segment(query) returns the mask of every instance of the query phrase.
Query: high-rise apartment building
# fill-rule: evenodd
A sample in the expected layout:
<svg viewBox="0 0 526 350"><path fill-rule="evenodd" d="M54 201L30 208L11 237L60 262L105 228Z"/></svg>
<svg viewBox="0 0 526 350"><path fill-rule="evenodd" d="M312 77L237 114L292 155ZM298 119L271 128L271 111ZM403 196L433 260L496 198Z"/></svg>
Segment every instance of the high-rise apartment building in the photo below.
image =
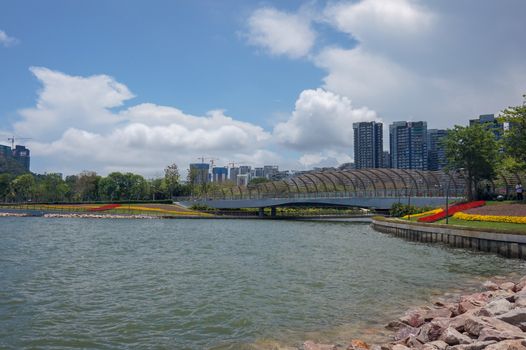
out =
<svg viewBox="0 0 526 350"><path fill-rule="evenodd" d="M255 178L263 178L264 176L264 168L262 167L255 167L252 171L252 177Z"/></svg>
<svg viewBox="0 0 526 350"><path fill-rule="evenodd" d="M279 168L278 166L270 165L265 165L263 168L263 174L265 178L270 179L274 177L275 175L279 173Z"/></svg>
<svg viewBox="0 0 526 350"><path fill-rule="evenodd" d="M229 180L235 182L237 182L237 176L239 173L239 167L231 167L229 170Z"/></svg>
<svg viewBox="0 0 526 350"><path fill-rule="evenodd" d="M447 164L444 141L447 134L447 130L435 129L429 129L427 132L427 141L428 163L428 170L442 170Z"/></svg>
<svg viewBox="0 0 526 350"><path fill-rule="evenodd" d="M215 167L213 168L212 169L212 181L216 183L221 183L227 180L228 178L228 168L226 167Z"/></svg>
<svg viewBox="0 0 526 350"><path fill-rule="evenodd" d="M367 168L378 168L382 167L383 159L383 129L382 131L383 124L375 122L359 122L357 123L353 123L354 137L354 161L356 169Z"/></svg>
<svg viewBox="0 0 526 350"><path fill-rule="evenodd" d="M0 145L0 153L4 158L11 157L12 157L12 151L11 147L3 145Z"/></svg>
<svg viewBox="0 0 526 350"><path fill-rule="evenodd" d="M190 165L190 178L192 183L195 184L200 184L207 183L210 181L209 170L210 165L207 163L193 163L191 164Z"/></svg>
<svg viewBox="0 0 526 350"><path fill-rule="evenodd" d="M492 131L495 136L495 140L500 140L504 133L504 124L496 119L493 114L486 114L484 115L480 115L478 119L471 119L469 122L469 126L479 124L483 126L488 130Z"/></svg>
<svg viewBox="0 0 526 350"><path fill-rule="evenodd" d="M412 122L399 121L394 123L389 126L390 140L391 167L401 169L410 169L427 170L427 123L422 121Z"/></svg>
<svg viewBox="0 0 526 350"><path fill-rule="evenodd" d="M14 150L13 148L12 152L12 156L25 170L29 172L30 170L30 150L24 146L18 145L16 145Z"/></svg>

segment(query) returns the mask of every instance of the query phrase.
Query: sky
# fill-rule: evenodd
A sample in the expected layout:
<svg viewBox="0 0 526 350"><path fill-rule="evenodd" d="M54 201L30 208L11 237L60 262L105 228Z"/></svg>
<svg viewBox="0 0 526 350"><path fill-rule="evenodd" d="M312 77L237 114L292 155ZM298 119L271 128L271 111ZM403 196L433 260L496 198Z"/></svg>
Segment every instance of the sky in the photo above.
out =
<svg viewBox="0 0 526 350"><path fill-rule="evenodd" d="M30 138L19 142L31 149L31 170L38 173L55 172L72 175L88 169L105 175L113 171L132 171L148 177L161 176L165 166L175 163L183 170L201 157L215 160L215 164L279 165L281 169L308 169L318 166L333 166L353 160L353 122L377 120L383 122L387 150L389 122L426 120L429 128L447 128L464 124L481 114L496 113L509 106L521 104L526 90L526 0L408 0L300 1L198 0L194 1L72 0L2 0L0 4L0 144L9 144L7 137Z"/></svg>

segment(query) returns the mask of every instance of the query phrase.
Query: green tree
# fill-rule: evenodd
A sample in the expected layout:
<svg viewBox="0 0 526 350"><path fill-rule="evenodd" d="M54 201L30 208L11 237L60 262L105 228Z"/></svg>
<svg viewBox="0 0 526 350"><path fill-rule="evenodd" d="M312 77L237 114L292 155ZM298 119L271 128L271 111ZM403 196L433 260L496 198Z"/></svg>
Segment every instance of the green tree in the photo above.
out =
<svg viewBox="0 0 526 350"><path fill-rule="evenodd" d="M173 196L175 191L179 185L180 175L178 168L178 166L174 163L172 164L167 166L164 171L165 176L164 177L165 182L168 187L169 192L170 196Z"/></svg>
<svg viewBox="0 0 526 350"><path fill-rule="evenodd" d="M10 192L10 184L12 180L12 176L9 174L0 174L0 201L5 202Z"/></svg>
<svg viewBox="0 0 526 350"><path fill-rule="evenodd" d="M468 127L456 126L448 132L444 142L448 163L447 170L463 169L463 175L465 176L467 184L467 195L469 200L473 200L475 196L474 189L478 182L484 179L492 179L495 174L496 162L498 152L494 134L490 131L485 129L480 125L474 125Z"/></svg>
<svg viewBox="0 0 526 350"><path fill-rule="evenodd" d="M149 186L150 196L152 200L154 200L165 199L169 197L169 191L164 178L158 178L154 179L151 179L147 182L149 182Z"/></svg>
<svg viewBox="0 0 526 350"><path fill-rule="evenodd" d="M92 201L100 199L99 194L99 183L101 178L96 172L90 171L84 171L77 175L74 190L76 197L82 201Z"/></svg>
<svg viewBox="0 0 526 350"><path fill-rule="evenodd" d="M36 194L39 201L64 201L69 189L67 185L62 178L61 174L53 173L48 174L40 175L37 176L38 179L36 189Z"/></svg>
<svg viewBox="0 0 526 350"><path fill-rule="evenodd" d="M11 182L10 186L11 190L11 194L15 201L26 201L31 200L35 192L36 184L34 177L30 174L25 174L17 177Z"/></svg>
<svg viewBox="0 0 526 350"><path fill-rule="evenodd" d="M504 150L507 156L508 156L513 160L509 160L508 170L514 171L521 170L526 170L526 95L523 95L524 101L521 106L510 107L502 111L500 118L505 122L509 123L509 129L505 132L503 140Z"/></svg>

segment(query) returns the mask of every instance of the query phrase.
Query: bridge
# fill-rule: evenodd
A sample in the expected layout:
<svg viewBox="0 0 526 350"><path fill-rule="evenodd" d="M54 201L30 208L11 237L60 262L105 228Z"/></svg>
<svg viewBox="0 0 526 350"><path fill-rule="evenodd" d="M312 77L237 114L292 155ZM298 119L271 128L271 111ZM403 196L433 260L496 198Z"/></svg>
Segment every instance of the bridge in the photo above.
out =
<svg viewBox="0 0 526 350"><path fill-rule="evenodd" d="M263 183L253 186L223 186L215 188L205 195L192 198L174 198L184 206L198 204L220 209L249 208L273 208L287 206L334 206L388 209L396 202L410 203L420 206L439 206L444 204L447 196L457 200L465 194L465 180L458 174L447 174L442 172L396 169L380 169L336 170L330 170L305 172L286 179Z"/></svg>
<svg viewBox="0 0 526 350"><path fill-rule="evenodd" d="M466 181L462 173L453 172L392 169L368 169L308 171L282 180L263 183L253 186L241 186L227 185L214 187L203 195L190 198L173 198L184 206L198 204L220 209L249 208L260 208L261 214L264 208L271 207L274 214L276 207L297 206L333 206L371 208L382 210L389 209L395 203L403 203L421 206L444 206L447 200L460 200L466 195ZM507 197L514 193L514 184L521 182L526 183L526 174L501 174L494 180L480 183L478 189L494 194L501 194Z"/></svg>

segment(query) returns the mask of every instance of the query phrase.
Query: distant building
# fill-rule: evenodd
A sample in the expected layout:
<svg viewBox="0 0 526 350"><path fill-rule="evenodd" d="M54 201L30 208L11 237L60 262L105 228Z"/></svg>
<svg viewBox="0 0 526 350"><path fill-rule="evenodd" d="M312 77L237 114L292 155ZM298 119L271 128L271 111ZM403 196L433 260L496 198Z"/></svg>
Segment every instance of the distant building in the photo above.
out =
<svg viewBox="0 0 526 350"><path fill-rule="evenodd" d="M237 176L239 173L239 167L231 167L229 170L229 180L235 182L237 182Z"/></svg>
<svg viewBox="0 0 526 350"><path fill-rule="evenodd" d="M12 151L11 147L3 145L0 145L0 154L6 158L8 157L12 157Z"/></svg>
<svg viewBox="0 0 526 350"><path fill-rule="evenodd" d="M210 180L209 171L210 165L207 163L194 163L190 164L190 177L193 184L199 184L208 183Z"/></svg>
<svg viewBox="0 0 526 350"><path fill-rule="evenodd" d="M236 182L237 186L247 186L250 180L250 174L238 174L237 176L237 180Z"/></svg>
<svg viewBox="0 0 526 350"><path fill-rule="evenodd" d="M12 156L25 170L29 172L30 170L30 150L24 146L18 145L14 146L16 147L12 151Z"/></svg>
<svg viewBox="0 0 526 350"><path fill-rule="evenodd" d="M391 168L391 159L389 151L383 151L382 164L382 168Z"/></svg>
<svg viewBox="0 0 526 350"><path fill-rule="evenodd" d="M248 174L252 173L251 172L251 166L249 166L243 165L239 167L239 174L243 175Z"/></svg>
<svg viewBox="0 0 526 350"><path fill-rule="evenodd" d="M389 126L390 138L390 145L391 167L399 169L410 169L427 170L427 123L422 121L412 122L399 121L394 123Z"/></svg>
<svg viewBox="0 0 526 350"><path fill-rule="evenodd" d="M479 124L484 126L487 130L492 131L495 136L495 140L500 140L504 133L504 123L499 122L495 117L494 114L487 114L483 115L480 115L478 119L471 119L469 122L469 126Z"/></svg>
<svg viewBox="0 0 526 350"><path fill-rule="evenodd" d="M444 169L447 164L444 141L447 134L447 130L435 129L429 129L427 132L427 141L428 163L428 170L440 170Z"/></svg>
<svg viewBox="0 0 526 350"><path fill-rule="evenodd" d="M228 168L226 167L215 167L213 168L212 169L212 181L216 183L220 183L225 182L228 178Z"/></svg>
<svg viewBox="0 0 526 350"><path fill-rule="evenodd" d="M354 135L354 161L356 169L369 168L378 168L382 167L383 151L383 124L375 122L359 122L357 123L353 123Z"/></svg>
<svg viewBox="0 0 526 350"><path fill-rule="evenodd" d="M263 168L263 176L268 179L272 179L275 175L279 173L279 167L277 166L269 165L265 165Z"/></svg>
<svg viewBox="0 0 526 350"><path fill-rule="evenodd" d="M264 176L264 168L262 167L257 167L253 169L252 173L252 177L255 178L263 178Z"/></svg>

